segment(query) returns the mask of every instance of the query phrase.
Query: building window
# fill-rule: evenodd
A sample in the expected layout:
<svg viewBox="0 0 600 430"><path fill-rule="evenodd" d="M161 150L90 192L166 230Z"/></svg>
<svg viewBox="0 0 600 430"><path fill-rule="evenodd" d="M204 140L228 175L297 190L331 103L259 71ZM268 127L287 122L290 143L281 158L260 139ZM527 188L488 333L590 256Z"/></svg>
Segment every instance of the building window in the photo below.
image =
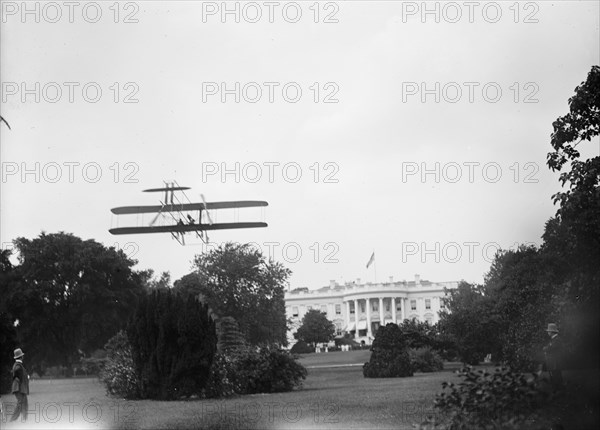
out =
<svg viewBox="0 0 600 430"><path fill-rule="evenodd" d="M425 308L427 309L431 309L431 299L425 299Z"/></svg>
<svg viewBox="0 0 600 430"><path fill-rule="evenodd" d="M385 308L386 312L390 312L391 306L391 300L390 300L386 302Z"/></svg>
<svg viewBox="0 0 600 430"><path fill-rule="evenodd" d="M401 301L399 298L396 303L396 310L399 312L401 312Z"/></svg>
<svg viewBox="0 0 600 430"><path fill-rule="evenodd" d="M354 302L350 302L350 314L355 314L355 306Z"/></svg>
<svg viewBox="0 0 600 430"><path fill-rule="evenodd" d="M311 310L312 310L312 306L310 305L308 305L307 308L307 312Z"/></svg>
<svg viewBox="0 0 600 430"><path fill-rule="evenodd" d="M335 311L336 315L341 315L341 304L336 304L335 307Z"/></svg>
<svg viewBox="0 0 600 430"><path fill-rule="evenodd" d="M327 305L321 305L321 312L328 314L327 313Z"/></svg>
<svg viewBox="0 0 600 430"><path fill-rule="evenodd" d="M373 303L372 301L372 310L373 312L377 312L379 309L379 305L378 301L374 301Z"/></svg>
<svg viewBox="0 0 600 430"><path fill-rule="evenodd" d="M433 316L430 314L426 314L425 317L425 321L431 325L433 324Z"/></svg>
<svg viewBox="0 0 600 430"><path fill-rule="evenodd" d="M413 310L413 311L417 309L417 304L416 300L411 300L410 302L411 310Z"/></svg>
<svg viewBox="0 0 600 430"><path fill-rule="evenodd" d="M363 313L365 312L365 303L366 302L362 301L360 303L360 312Z"/></svg>
<svg viewBox="0 0 600 430"><path fill-rule="evenodd" d="M292 309L292 316L294 317L298 317L299 313L298 312L298 308L297 306L293 306Z"/></svg>

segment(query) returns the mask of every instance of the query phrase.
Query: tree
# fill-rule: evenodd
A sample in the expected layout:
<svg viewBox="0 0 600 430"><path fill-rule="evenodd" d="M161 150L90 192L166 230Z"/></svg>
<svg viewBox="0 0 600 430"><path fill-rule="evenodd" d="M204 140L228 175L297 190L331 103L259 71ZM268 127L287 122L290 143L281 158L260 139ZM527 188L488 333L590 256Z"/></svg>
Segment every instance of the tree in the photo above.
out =
<svg viewBox="0 0 600 430"><path fill-rule="evenodd" d="M147 269L138 272L139 275L142 281L148 291L151 291L159 289L163 290L167 290L171 288L171 276L168 271L162 272L160 278L157 279L153 269Z"/></svg>
<svg viewBox="0 0 600 430"><path fill-rule="evenodd" d="M404 337L409 348L418 348L429 347L436 348L437 338L436 328L427 322L422 322L413 319L409 320L407 319L398 325Z"/></svg>
<svg viewBox="0 0 600 430"><path fill-rule="evenodd" d="M544 330L548 322L556 321L558 315L554 302L557 292L556 282L561 271L560 264L533 246L521 246L516 250L498 252L485 279L485 292L489 308L489 313L494 319L494 328L497 332L495 338L497 343L494 352L495 359L503 361L516 370L530 370L539 364L541 357L541 349L548 340Z"/></svg>
<svg viewBox="0 0 600 430"><path fill-rule="evenodd" d="M439 325L441 333L452 340L456 345L457 351L462 361L471 364L477 364L489 353L497 349L498 342L497 337L498 333L491 308L491 304L484 294L484 288L461 281L457 289L450 291L450 296L446 301L446 309L440 312L440 320Z"/></svg>
<svg viewBox="0 0 600 430"><path fill-rule="evenodd" d="M323 343L331 341L334 337L335 333L335 324L327 319L326 313L311 308L303 317L301 326L298 329L295 335L297 339L316 346L317 343Z"/></svg>
<svg viewBox="0 0 600 430"><path fill-rule="evenodd" d="M260 252L247 244L227 243L207 253L196 256L194 260L195 271L175 282L175 290L201 294L205 301L216 315L220 318L229 316L235 318L247 342L254 345L273 343L286 344L287 323L285 313L284 291L291 271L279 263L266 260Z"/></svg>
<svg viewBox="0 0 600 430"><path fill-rule="evenodd" d="M600 216L600 155L583 160L577 146L584 141L590 142L600 134L600 66L593 66L585 81L575 88L575 95L568 100L570 112L554 121L551 142L554 151L547 154L547 165L553 171L561 171L559 179L563 188L566 184L569 188L553 195L554 202L559 204L556 216L546 224L543 250L555 258L565 270L564 276L558 280L563 293L558 305L563 332L572 343L580 358L586 357L592 363L597 363L600 357L597 346L600 335L600 318L597 311L600 304ZM564 166L569 166L570 170L563 171Z"/></svg>
<svg viewBox="0 0 600 430"><path fill-rule="evenodd" d="M10 316L6 313L0 311L0 344L2 347L0 350L0 394L10 393L11 385L12 382L11 371L13 360L13 350L17 347L16 338L16 331Z"/></svg>
<svg viewBox="0 0 600 430"><path fill-rule="evenodd" d="M130 344L141 397L146 398L170 400L193 395L200 395L205 386L217 347L217 336L214 322L208 313L208 307L189 294L185 297L170 290L156 290L140 299L133 318L127 329L127 334Z"/></svg>
<svg viewBox="0 0 600 430"><path fill-rule="evenodd" d="M20 264L14 269L18 279L18 287L9 288L3 300L14 318L19 320L17 332L20 343L34 369L41 372L43 366L62 365L69 371L82 354L88 354L102 347L120 329L124 327L138 298L144 291L138 275L131 269L135 262L127 257L122 251L108 248L93 240L83 240L71 234L62 232L54 234L42 234L34 239L19 238L14 240Z"/></svg>

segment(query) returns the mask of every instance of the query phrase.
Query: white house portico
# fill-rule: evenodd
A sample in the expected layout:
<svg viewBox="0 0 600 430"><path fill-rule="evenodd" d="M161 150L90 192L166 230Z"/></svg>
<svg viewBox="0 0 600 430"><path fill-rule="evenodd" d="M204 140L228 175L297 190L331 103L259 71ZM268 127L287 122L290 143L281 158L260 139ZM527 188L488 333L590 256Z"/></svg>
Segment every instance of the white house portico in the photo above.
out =
<svg viewBox="0 0 600 430"><path fill-rule="evenodd" d="M439 282L421 281L419 275L415 275L415 281L394 282L391 277L389 282L363 284L358 281L341 285L332 280L329 286L313 290L306 288L298 288L285 293L286 315L292 322L288 335L289 344L295 343L293 335L301 323L303 316L311 309L316 309L326 313L328 318L336 325L336 336L350 334L359 342L370 344L379 326L392 322L399 323L406 319L412 319L433 324L439 320L439 312L443 306L443 300L447 289L457 288L459 282Z"/></svg>

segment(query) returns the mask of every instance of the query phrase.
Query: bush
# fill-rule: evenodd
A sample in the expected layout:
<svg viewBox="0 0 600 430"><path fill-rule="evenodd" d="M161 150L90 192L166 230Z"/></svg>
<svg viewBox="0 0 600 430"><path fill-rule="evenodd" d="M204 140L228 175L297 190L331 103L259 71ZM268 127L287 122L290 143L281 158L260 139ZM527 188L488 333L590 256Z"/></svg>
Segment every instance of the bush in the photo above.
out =
<svg viewBox="0 0 600 430"><path fill-rule="evenodd" d="M105 385L108 393L129 399L138 397L139 393L139 382L134 367L130 344L125 331L121 331L108 341L105 347L107 354L102 368L100 372L100 378Z"/></svg>
<svg viewBox="0 0 600 430"><path fill-rule="evenodd" d="M537 375L533 374L528 378L523 374L514 372L506 368L500 368L491 373L481 370L475 371L469 365L458 372L463 381L456 385L452 383L442 383L443 388L450 390L436 396L435 406L446 417L446 426L454 430L469 429L521 428L526 421L536 419L535 410L542 406L547 399L541 387Z"/></svg>
<svg viewBox="0 0 600 430"><path fill-rule="evenodd" d="M422 348L411 348L409 351L409 355L413 372L435 372L443 370L443 362L439 354L428 347L424 347Z"/></svg>
<svg viewBox="0 0 600 430"><path fill-rule="evenodd" d="M301 385L302 380L306 378L307 371L292 355L285 351L276 348L266 347L261 347L258 351L249 349L243 354L238 357L236 365L237 369L236 375L238 383L240 387L240 394L266 393L290 391L295 387Z"/></svg>
<svg viewBox="0 0 600 430"><path fill-rule="evenodd" d="M268 393L290 391L301 384L302 380L306 378L306 369L296 361L295 357L284 351L277 348L263 347L259 349L251 348L240 350L234 355L216 354L207 385L201 395L206 398L228 397L237 394Z"/></svg>
<svg viewBox="0 0 600 430"><path fill-rule="evenodd" d="M371 349L372 353L369 362L365 363L363 367L363 373L364 377L401 377L412 376L413 372L408 352L405 341L399 328L396 324L387 324L389 325L379 327Z"/></svg>
<svg viewBox="0 0 600 430"><path fill-rule="evenodd" d="M236 364L234 359L222 353L217 353L214 358L211 367L207 383L202 392L201 397L206 398L216 398L229 397L241 392L239 384L236 384Z"/></svg>
<svg viewBox="0 0 600 430"><path fill-rule="evenodd" d="M291 353L296 354L302 354L315 352L314 348L305 342L303 341L299 341L293 345L290 351Z"/></svg>

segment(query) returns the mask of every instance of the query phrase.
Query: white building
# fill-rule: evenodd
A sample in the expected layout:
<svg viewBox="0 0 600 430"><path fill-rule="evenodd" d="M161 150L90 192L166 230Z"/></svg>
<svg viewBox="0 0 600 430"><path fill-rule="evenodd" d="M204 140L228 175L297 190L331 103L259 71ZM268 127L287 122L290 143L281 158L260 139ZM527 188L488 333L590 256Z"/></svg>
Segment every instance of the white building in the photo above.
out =
<svg viewBox="0 0 600 430"><path fill-rule="evenodd" d="M371 344L378 327L390 322L399 323L406 319L412 319L433 324L439 320L438 312L442 309L445 290L457 288L459 281L439 282L421 281L419 275L415 275L415 281L393 282L392 278L386 283L370 283L362 284L359 280L341 285L331 280L329 286L313 290L306 288L298 288L285 293L286 315L292 322L288 335L288 340L291 346L296 342L293 335L301 323L303 317L311 308L326 312L328 319L336 325L336 336L341 336L347 333L353 335L356 341Z"/></svg>

